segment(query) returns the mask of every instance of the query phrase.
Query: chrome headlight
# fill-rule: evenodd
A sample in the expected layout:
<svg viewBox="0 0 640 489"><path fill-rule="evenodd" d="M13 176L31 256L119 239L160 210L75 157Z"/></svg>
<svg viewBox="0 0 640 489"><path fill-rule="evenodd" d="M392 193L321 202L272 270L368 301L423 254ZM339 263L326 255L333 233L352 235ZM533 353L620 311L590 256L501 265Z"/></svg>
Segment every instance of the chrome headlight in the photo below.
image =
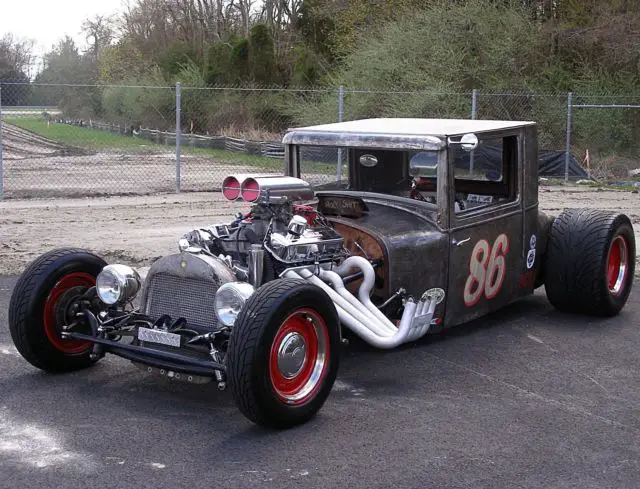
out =
<svg viewBox="0 0 640 489"><path fill-rule="evenodd" d="M215 300L215 308L216 316L222 324L228 327L233 326L237 316L247 300L256 290L251 284L243 282L229 282L221 286L216 293Z"/></svg>
<svg viewBox="0 0 640 489"><path fill-rule="evenodd" d="M96 282L96 288L99 298L105 303L110 305L118 303L121 304L133 299L140 289L141 281L139 274L133 269L125 265L115 264L104 267L97 277Z"/></svg>

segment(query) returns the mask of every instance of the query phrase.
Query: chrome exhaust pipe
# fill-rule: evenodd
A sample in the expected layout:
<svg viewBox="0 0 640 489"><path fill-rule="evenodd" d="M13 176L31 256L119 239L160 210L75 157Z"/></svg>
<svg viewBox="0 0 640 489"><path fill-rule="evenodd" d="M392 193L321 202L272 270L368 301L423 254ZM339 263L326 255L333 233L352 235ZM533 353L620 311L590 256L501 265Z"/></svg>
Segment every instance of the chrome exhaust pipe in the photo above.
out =
<svg viewBox="0 0 640 489"><path fill-rule="evenodd" d="M417 304L411 297L406 303L399 327L395 326L370 300L370 293L374 285L375 277L375 271L371 265L366 259L359 257L349 257L340 267L336 267L332 270L320 269L317 276L309 269L290 270L284 273L284 277L302 278L324 290L334 302L340 321L365 341L375 347L386 349L394 348L403 343L416 340L425 335L430 327L430 323L437 304L435 299L423 297ZM346 289L340 275L345 275L353 268L359 268L363 273L364 277L363 282L359 289L357 298ZM420 321L415 320L420 317Z"/></svg>
<svg viewBox="0 0 640 489"><path fill-rule="evenodd" d="M412 319L415 312L416 304L411 298L405 306L405 311L402 317L399 328L392 334L384 331L379 323L370 321L368 317L364 316L351 305L348 301L344 299L332 288L310 272L303 270L299 273L292 271L287 272L285 276L306 279L324 290L331 298L334 302L341 322L368 343L375 347L383 349L391 349L396 347L405 342L412 332Z"/></svg>

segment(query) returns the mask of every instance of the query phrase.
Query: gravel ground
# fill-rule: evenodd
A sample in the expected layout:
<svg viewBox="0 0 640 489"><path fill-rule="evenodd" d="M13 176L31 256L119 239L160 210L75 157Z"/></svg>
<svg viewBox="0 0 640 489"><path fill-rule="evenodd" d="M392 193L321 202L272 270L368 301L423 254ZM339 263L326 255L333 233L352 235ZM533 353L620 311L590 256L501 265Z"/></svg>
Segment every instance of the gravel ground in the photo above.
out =
<svg viewBox="0 0 640 489"><path fill-rule="evenodd" d="M156 258L176 251L178 237L195 227L230 220L238 210L246 210L246 204L227 202L218 192L94 198L13 200L0 201L0 274L11 275L20 273L26 264L46 250L63 246L76 246L86 248L105 256L109 260L118 260L134 265L148 265ZM540 209L556 215L567 207L595 207L626 212L635 224L637 238L640 243L640 194L618 191L598 191L581 187L540 187Z"/></svg>

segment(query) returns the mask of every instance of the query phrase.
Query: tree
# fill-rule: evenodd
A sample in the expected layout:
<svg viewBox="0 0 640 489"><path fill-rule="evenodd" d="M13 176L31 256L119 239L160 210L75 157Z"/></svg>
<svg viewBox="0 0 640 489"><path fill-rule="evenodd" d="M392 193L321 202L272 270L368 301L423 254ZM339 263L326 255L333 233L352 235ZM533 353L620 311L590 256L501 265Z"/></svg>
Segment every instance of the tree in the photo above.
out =
<svg viewBox="0 0 640 489"><path fill-rule="evenodd" d="M102 84L115 84L125 80L134 80L141 79L143 76L151 71L153 65L130 39L124 37L114 45L107 47L104 51L98 62L98 82Z"/></svg>
<svg viewBox="0 0 640 489"><path fill-rule="evenodd" d="M31 40L17 38L11 34L5 34L0 40L0 85L3 81L11 84L5 83L2 90L2 97L1 101L3 105L24 105L30 92L29 82L31 69L33 64L33 48L34 42Z"/></svg>
<svg viewBox="0 0 640 489"><path fill-rule="evenodd" d="M211 86L228 84L233 85L241 81L242 75L246 70L247 57L241 51L242 57L241 59L236 58L237 51L236 46L241 42L246 48L246 39L241 40L234 36L226 40L211 45L208 52L207 60L205 70L205 79L207 84Z"/></svg>
<svg viewBox="0 0 640 489"><path fill-rule="evenodd" d="M158 56L157 63L165 75L169 77L175 76L185 64L193 63L202 64L201 57L191 45L185 41L175 40Z"/></svg>
<svg viewBox="0 0 640 489"><path fill-rule="evenodd" d="M373 33L389 22L400 19L407 15L411 16L427 9L439 0L305 0L298 10L294 21L307 40L320 52L332 60L336 60L350 54L360 41L367 36L374 37ZM455 2L441 2L450 4Z"/></svg>
<svg viewBox="0 0 640 489"><path fill-rule="evenodd" d="M262 24L255 24L251 30L249 40L248 58L250 69L250 74L253 81L264 84L269 84L274 83L277 71L273 39L266 25Z"/></svg>
<svg viewBox="0 0 640 489"><path fill-rule="evenodd" d="M129 5L122 15L120 22L120 28L123 38L129 39L132 44L148 59L154 60L169 44L172 40L177 38L176 28L170 23L166 7L166 0L135 0L133 5Z"/></svg>
<svg viewBox="0 0 640 489"><path fill-rule="evenodd" d="M87 19L83 22L82 27L86 39L89 43L89 51L96 62L103 53L111 44L115 36L115 31L113 18L97 15L91 19Z"/></svg>
<svg viewBox="0 0 640 489"><path fill-rule="evenodd" d="M325 0L306 0L301 7L298 17L295 20L294 27L301 35L303 39L314 51L330 60L333 60L333 51L330 40L336 28L333 16L322 9L322 2Z"/></svg>
<svg viewBox="0 0 640 489"><path fill-rule="evenodd" d="M28 78L30 75L34 59L33 53L34 41L27 39L19 39L10 33L6 33L0 40L0 62L5 70L11 70L16 73L19 73Z"/></svg>
<svg viewBox="0 0 640 489"><path fill-rule="evenodd" d="M89 117L100 112L100 98L96 88L76 85L93 85L96 81L95 62L91 56L83 56L72 38L65 36L52 49L43 56L43 68L37 75L34 80L37 85L34 89L36 98L47 105L53 104L58 105L70 117Z"/></svg>
<svg viewBox="0 0 640 489"><path fill-rule="evenodd" d="M87 83L91 81L91 75L85 68L82 56L72 37L65 36L48 52L43 56L43 68L37 75L35 80L39 83L60 84Z"/></svg>
<svg viewBox="0 0 640 489"><path fill-rule="evenodd" d="M233 8L237 10L240 16L241 22L241 34L245 37L249 37L250 19L251 11L254 1L255 0L230 0L229 5Z"/></svg>

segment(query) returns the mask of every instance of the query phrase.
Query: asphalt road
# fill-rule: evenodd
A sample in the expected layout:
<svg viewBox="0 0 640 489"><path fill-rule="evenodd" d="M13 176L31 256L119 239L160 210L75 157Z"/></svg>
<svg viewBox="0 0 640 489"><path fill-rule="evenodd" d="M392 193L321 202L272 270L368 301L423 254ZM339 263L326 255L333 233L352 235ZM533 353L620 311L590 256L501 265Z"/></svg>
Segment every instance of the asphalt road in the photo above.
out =
<svg viewBox="0 0 640 489"><path fill-rule="evenodd" d="M640 292L634 292L624 313L614 319L602 320L562 315L552 310L541 293L501 312L440 337L386 353L355 344L345 350L336 387L319 416L307 425L285 432L268 432L249 423L234 407L229 392L217 392L215 387L178 384L155 379L123 360L110 356L90 370L59 376L43 374L26 363L13 348L7 327L6 311L14 279L0 278L0 488L200 488L279 487L362 488L640 488L640 331L637 320L640 309Z"/></svg>

